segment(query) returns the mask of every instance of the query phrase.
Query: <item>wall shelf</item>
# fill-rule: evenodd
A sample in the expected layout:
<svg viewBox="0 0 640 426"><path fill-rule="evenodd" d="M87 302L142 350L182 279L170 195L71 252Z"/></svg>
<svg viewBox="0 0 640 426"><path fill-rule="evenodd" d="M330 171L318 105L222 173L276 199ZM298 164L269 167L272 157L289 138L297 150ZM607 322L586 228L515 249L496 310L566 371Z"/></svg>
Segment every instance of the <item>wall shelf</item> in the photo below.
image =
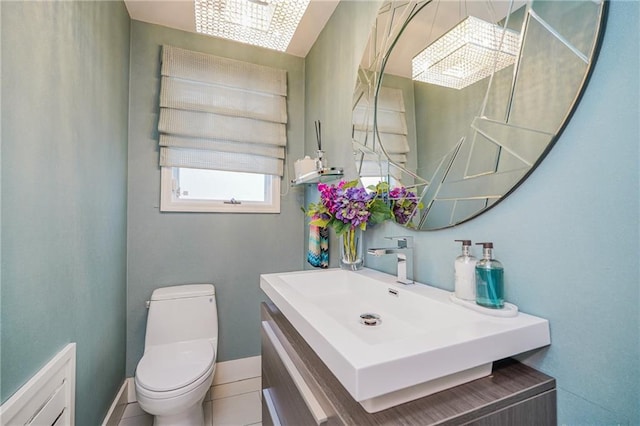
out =
<svg viewBox="0 0 640 426"><path fill-rule="evenodd" d="M343 169L334 167L328 167L317 170L307 173L296 178L291 181L292 186L307 184L323 183L339 179L343 176Z"/></svg>

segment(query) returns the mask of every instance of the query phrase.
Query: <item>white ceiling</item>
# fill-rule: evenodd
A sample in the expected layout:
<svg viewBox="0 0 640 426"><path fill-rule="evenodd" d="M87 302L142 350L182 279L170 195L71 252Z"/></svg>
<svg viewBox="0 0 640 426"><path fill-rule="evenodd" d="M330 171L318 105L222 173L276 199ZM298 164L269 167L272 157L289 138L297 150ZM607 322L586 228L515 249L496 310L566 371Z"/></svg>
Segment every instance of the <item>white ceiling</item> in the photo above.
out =
<svg viewBox="0 0 640 426"><path fill-rule="evenodd" d="M135 20L156 24L172 28L195 33L194 0L125 0L125 4L131 18ZM311 0L309 5L285 53L301 57L305 57L314 43L338 4L340 0Z"/></svg>
<svg viewBox="0 0 640 426"><path fill-rule="evenodd" d="M394 47L393 53L384 72L408 78L411 78L411 59L418 53L468 15L495 22L504 17L509 7L510 0L435 0L421 11L406 29L399 43ZM131 18L137 20L195 33L194 0L124 0ZM341 0L310 0L310 3L294 35L286 52L299 57L305 57ZM514 0L514 10L523 5L526 0ZM371 56L364 51L362 66L366 66L366 57Z"/></svg>

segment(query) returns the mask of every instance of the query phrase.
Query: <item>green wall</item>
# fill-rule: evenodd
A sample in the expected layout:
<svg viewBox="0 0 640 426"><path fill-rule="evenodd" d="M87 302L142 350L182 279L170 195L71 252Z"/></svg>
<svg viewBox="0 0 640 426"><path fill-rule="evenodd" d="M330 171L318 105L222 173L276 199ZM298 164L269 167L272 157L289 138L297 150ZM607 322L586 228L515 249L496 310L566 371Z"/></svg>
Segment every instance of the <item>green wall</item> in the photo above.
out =
<svg viewBox="0 0 640 426"><path fill-rule="evenodd" d="M125 375L131 376L142 353L146 316L144 302L156 287L191 282L216 283L220 325L219 361L259 355L259 273L294 270L304 265L306 227L298 206L304 204L304 188L289 188L284 177L282 211L280 215L160 213L157 132L157 106L160 45L164 43L289 70L288 170L295 159L315 152L314 120L322 120L328 163L345 167L348 179L356 172L350 160L351 98L357 67L380 2L342 1L306 59L129 20L122 2L99 2L0 2L2 55L1 258L1 397L4 401L68 342L78 342L77 425L100 424ZM411 234L415 237L416 279L452 290L452 261L459 250L453 239L494 240L497 257L506 265L507 299L527 312L550 319L553 345L521 359L558 379L559 421L563 424L640 424L640 375L639 203L639 23L639 3L613 0L602 51L585 95L565 132L538 170L509 198L481 217L453 229ZM385 244L384 235L407 235L405 230L391 223L365 233L368 245ZM372 266L391 273L394 259L365 259ZM314 186L307 186L307 201L315 196ZM338 246L332 241L332 260Z"/></svg>
<svg viewBox="0 0 640 426"><path fill-rule="evenodd" d="M290 188L286 174L282 182L281 214L163 213L159 212L160 176L157 127L159 83L160 47L164 44L288 70L288 140L286 169L291 173L294 159L301 158L303 152L304 98L304 60L290 55L237 43L136 21L132 21L130 115L129 141L128 264L127 337L127 375L132 376L143 351L147 312L144 304L155 288L177 284L206 282L215 284L219 322L218 362L260 355L259 322L259 303L265 298L259 287L259 274L269 272L299 270L302 264L303 215L299 208L303 203L303 188Z"/></svg>
<svg viewBox="0 0 640 426"><path fill-rule="evenodd" d="M495 256L505 264L506 298L525 312L550 319L552 343L550 347L522 356L521 360L557 378L559 423L573 425L640 424L640 274L638 266L640 247L639 143L640 137L639 37L640 2L612 1L601 53L586 91L574 115L553 149L538 169L509 197L484 215L455 228L429 232L412 232L391 223L365 232L365 245L378 247L389 243L382 237L393 235L413 235L415 247L416 280L453 291L453 261L459 253L459 245L452 240L460 238L495 242ZM321 37L307 58L307 120L306 149L313 149L313 129L308 123L318 118L326 119L328 155L333 163L349 162L350 113L348 109L363 41L357 34L368 34L376 5L368 2L341 2ZM395 259L366 257L365 265L395 274ZM308 201L317 197L315 189L308 189ZM327 70L340 70L336 77Z"/></svg>
<svg viewBox="0 0 640 426"><path fill-rule="evenodd" d="M306 94L305 107L305 154L314 157L317 149L314 121L320 120L322 124L322 145L328 165L344 168L344 178L350 180L357 177L351 143L353 93L357 78L357 72L369 35L369 30L375 21L381 1L348 1L341 1L305 59L305 90ZM330 267L338 267L339 247L335 234L330 232ZM318 202L318 193L315 185L306 185L305 195L306 203ZM306 257L308 232L308 226L305 226L305 243L303 247ZM310 265L305 262L304 268L311 269Z"/></svg>
<svg viewBox="0 0 640 426"><path fill-rule="evenodd" d="M369 29L375 20L381 1L374 1L341 1L305 59L306 74L305 79L306 100L305 105L305 154L313 156L317 149L314 122L319 119L322 123L322 144L327 153L329 165L343 167L348 178L355 177L355 162L344 160L352 158L351 135L352 122L351 111L358 68L369 36Z"/></svg>
<svg viewBox="0 0 640 426"><path fill-rule="evenodd" d="M69 342L77 342L76 425L95 425L101 422L124 378L126 302L126 201L129 49L129 18L123 2L2 2L1 32L2 72L2 185L1 360L1 399L6 400Z"/></svg>

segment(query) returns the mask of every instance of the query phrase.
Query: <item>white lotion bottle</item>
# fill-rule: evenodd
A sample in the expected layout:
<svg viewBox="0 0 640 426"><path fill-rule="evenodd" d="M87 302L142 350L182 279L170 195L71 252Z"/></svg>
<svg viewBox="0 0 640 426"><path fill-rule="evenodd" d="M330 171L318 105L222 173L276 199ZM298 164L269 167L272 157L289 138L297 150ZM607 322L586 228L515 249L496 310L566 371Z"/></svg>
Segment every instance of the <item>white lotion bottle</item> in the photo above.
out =
<svg viewBox="0 0 640 426"><path fill-rule="evenodd" d="M462 243L462 254L455 259L454 267L455 269L455 296L460 299L470 301L476 301L476 296L475 267L478 260L470 254L471 244L471 240L454 240Z"/></svg>

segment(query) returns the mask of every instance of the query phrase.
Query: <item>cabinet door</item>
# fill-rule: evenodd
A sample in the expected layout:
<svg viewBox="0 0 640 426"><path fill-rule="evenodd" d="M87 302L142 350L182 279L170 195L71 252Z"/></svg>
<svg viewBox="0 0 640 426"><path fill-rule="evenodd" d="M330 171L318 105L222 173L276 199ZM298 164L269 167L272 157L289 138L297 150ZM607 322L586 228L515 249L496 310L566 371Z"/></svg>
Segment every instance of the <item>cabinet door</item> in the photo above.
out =
<svg viewBox="0 0 640 426"><path fill-rule="evenodd" d="M314 426L326 423L327 417L324 411L307 385L297 368L267 321L263 321L261 330L262 346L263 410L263 424L277 424L297 426L309 425Z"/></svg>

